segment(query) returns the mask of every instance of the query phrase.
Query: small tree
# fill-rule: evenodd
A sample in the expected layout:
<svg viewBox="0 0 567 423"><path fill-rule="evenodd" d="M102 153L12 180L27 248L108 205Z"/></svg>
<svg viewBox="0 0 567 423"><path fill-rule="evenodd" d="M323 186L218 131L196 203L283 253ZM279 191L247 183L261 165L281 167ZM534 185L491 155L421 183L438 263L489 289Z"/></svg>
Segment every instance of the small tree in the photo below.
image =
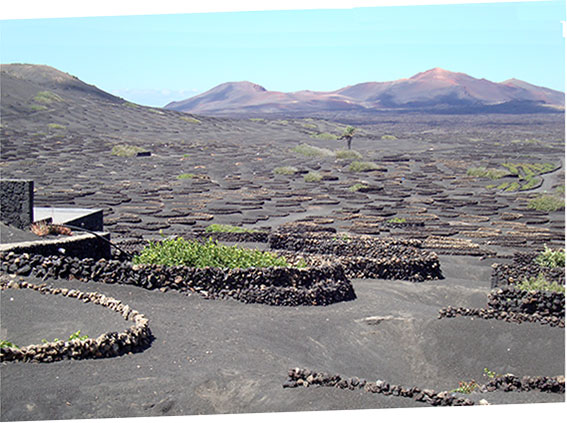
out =
<svg viewBox="0 0 567 423"><path fill-rule="evenodd" d="M344 131L342 135L338 139L340 140L345 139L347 142L348 148L350 151L351 147L351 142L356 130L357 129L351 126L347 126Z"/></svg>

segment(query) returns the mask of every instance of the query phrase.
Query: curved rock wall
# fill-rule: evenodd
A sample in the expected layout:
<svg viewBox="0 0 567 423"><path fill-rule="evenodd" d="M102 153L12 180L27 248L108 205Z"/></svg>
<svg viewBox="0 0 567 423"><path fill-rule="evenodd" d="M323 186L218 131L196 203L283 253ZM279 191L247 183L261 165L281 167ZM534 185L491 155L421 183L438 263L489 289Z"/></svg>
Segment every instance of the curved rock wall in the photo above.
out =
<svg viewBox="0 0 567 423"><path fill-rule="evenodd" d="M116 356L133 351L143 349L150 345L153 339L148 320L144 315L115 299L96 292L83 292L72 289L50 287L45 284L38 285L22 281L0 281L0 290L13 289L31 289L45 295L60 295L70 298L74 298L83 302L91 302L110 309L122 315L124 319L132 321L134 325L122 332L109 332L101 335L95 339L91 338L84 340L77 339L68 341L58 341L18 348L1 347L0 352L0 361L50 362L68 359L102 358Z"/></svg>
<svg viewBox="0 0 567 423"><path fill-rule="evenodd" d="M326 264L305 268L254 268L244 269L196 268L182 266L132 265L129 261L81 259L73 257L61 256L17 255L13 253L4 254L0 253L0 269L5 272L26 276L31 275L42 278L56 278L113 283L129 284L149 289L159 289L163 291L173 289L185 292L197 292L209 298L225 298L230 297L246 303L259 303L290 306L303 305L327 305L335 302L352 300L356 298L353 288L340 264Z"/></svg>

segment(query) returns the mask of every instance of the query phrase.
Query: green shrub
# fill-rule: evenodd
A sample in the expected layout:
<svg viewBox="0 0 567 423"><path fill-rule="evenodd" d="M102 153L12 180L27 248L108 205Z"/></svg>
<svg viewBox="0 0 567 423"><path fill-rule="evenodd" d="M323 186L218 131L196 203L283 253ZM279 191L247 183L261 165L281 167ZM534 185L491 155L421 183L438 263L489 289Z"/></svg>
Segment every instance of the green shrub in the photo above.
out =
<svg viewBox="0 0 567 423"><path fill-rule="evenodd" d="M539 254L535 259L536 263L541 266L553 268L558 267L565 267L565 249L554 250L550 249L546 244L544 247L544 251Z"/></svg>
<svg viewBox="0 0 567 423"><path fill-rule="evenodd" d="M488 178L494 180L499 179L503 177L509 173L505 171L497 169L488 169L484 167L475 167L467 169L467 175L473 177Z"/></svg>
<svg viewBox="0 0 567 423"><path fill-rule="evenodd" d="M60 124L54 123L50 123L49 125L48 123L48 128L51 129L58 130L62 130L66 129L66 126Z"/></svg>
<svg viewBox="0 0 567 423"><path fill-rule="evenodd" d="M34 104L30 106L30 109L34 111L41 111L48 110L48 107L47 107L43 105Z"/></svg>
<svg viewBox="0 0 567 423"><path fill-rule="evenodd" d="M549 282L541 272L537 277L530 277L529 279L525 279L520 283L515 286L521 290L528 291L549 291L563 293L565 292L565 286L555 282Z"/></svg>
<svg viewBox="0 0 567 423"><path fill-rule="evenodd" d="M384 135L380 138L383 140L397 140L397 137L396 137L392 135Z"/></svg>
<svg viewBox="0 0 567 423"><path fill-rule="evenodd" d="M236 226L224 224L210 224L205 230L205 232L210 233L222 232L223 233L229 232L232 233L253 233L259 231L252 229L244 228Z"/></svg>
<svg viewBox="0 0 567 423"><path fill-rule="evenodd" d="M324 133L314 134L309 137L316 139L329 140L336 140L339 138L335 135L331 134L332 133L322 132Z"/></svg>
<svg viewBox="0 0 567 423"><path fill-rule="evenodd" d="M379 166L372 162L360 161L353 161L350 165L348 169L349 171L354 172L361 172L380 169L379 168Z"/></svg>
<svg viewBox="0 0 567 423"><path fill-rule="evenodd" d="M48 91L41 91L37 93L37 95L32 99L36 102L46 104L50 104L56 102L63 102L63 99L58 95L52 92Z"/></svg>
<svg viewBox="0 0 567 423"><path fill-rule="evenodd" d="M369 186L361 183L357 183L348 188L348 190L352 192L356 192L364 188L366 188Z"/></svg>
<svg viewBox="0 0 567 423"><path fill-rule="evenodd" d="M138 153L147 151L145 149L141 147L124 144L120 144L116 145L112 148L111 155L123 157L132 157L137 155Z"/></svg>
<svg viewBox="0 0 567 423"><path fill-rule="evenodd" d="M267 267L290 267L285 257L278 257L273 253L247 249L236 246L227 246L210 239L203 243L196 241L187 241L181 238L167 239L156 242L151 242L137 255L133 259L133 264L156 264L168 266L176 266L181 265L200 268L207 267L234 268Z"/></svg>
<svg viewBox="0 0 567 423"><path fill-rule="evenodd" d="M475 391L481 387L473 380L470 381L463 381L459 382L459 387L455 389L450 391L451 392L466 394L469 394Z"/></svg>
<svg viewBox="0 0 567 423"><path fill-rule="evenodd" d="M0 339L0 348L12 348L19 349L20 347L9 341Z"/></svg>
<svg viewBox="0 0 567 423"><path fill-rule="evenodd" d="M191 173L184 173L177 176L177 179L192 179L196 177L196 175Z"/></svg>
<svg viewBox="0 0 567 423"><path fill-rule="evenodd" d="M334 152L337 159L349 159L358 160L363 158L362 154L357 151L353 150L338 150Z"/></svg>
<svg viewBox="0 0 567 423"><path fill-rule="evenodd" d="M553 212L564 208L565 204L564 198L552 195L542 194L537 197L529 201L527 206L528 208L538 210L538 211Z"/></svg>
<svg viewBox="0 0 567 423"><path fill-rule="evenodd" d="M284 166L282 167L278 167L273 170L273 171L275 174L286 175L291 175L296 174L299 170L296 168L292 166Z"/></svg>
<svg viewBox="0 0 567 423"><path fill-rule="evenodd" d="M266 120L262 118L251 118L248 120L255 122L263 122Z"/></svg>
<svg viewBox="0 0 567 423"><path fill-rule="evenodd" d="M313 171L310 172L304 175L304 181L307 182L317 182L321 181L323 177L322 176L319 172Z"/></svg>
<svg viewBox="0 0 567 423"><path fill-rule="evenodd" d="M395 217L388 220L387 219L387 223L391 223L395 224L397 223L401 224L402 223L406 223L406 219L404 218Z"/></svg>
<svg viewBox="0 0 567 423"><path fill-rule="evenodd" d="M182 120L193 124L200 124L201 122L201 121L195 118L191 117L181 117Z"/></svg>
<svg viewBox="0 0 567 423"><path fill-rule="evenodd" d="M309 157L330 157L335 155L331 150L317 147L306 144L300 144L292 149L293 152Z"/></svg>

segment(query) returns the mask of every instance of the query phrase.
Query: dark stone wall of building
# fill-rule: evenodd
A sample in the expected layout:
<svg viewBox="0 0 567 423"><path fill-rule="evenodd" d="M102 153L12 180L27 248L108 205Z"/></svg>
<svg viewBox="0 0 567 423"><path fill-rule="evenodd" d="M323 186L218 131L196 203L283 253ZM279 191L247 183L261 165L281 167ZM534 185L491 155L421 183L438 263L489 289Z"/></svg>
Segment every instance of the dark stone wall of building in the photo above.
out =
<svg viewBox="0 0 567 423"><path fill-rule="evenodd" d="M14 226L20 229L26 229L33 221L33 181L29 180L0 180L0 221L6 224Z"/></svg>

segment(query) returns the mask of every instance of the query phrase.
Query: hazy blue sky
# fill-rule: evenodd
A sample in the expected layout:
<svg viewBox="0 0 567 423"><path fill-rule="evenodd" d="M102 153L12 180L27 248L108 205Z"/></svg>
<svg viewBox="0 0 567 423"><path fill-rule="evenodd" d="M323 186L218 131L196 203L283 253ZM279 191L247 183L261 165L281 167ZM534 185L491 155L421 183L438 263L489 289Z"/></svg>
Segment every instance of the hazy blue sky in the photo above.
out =
<svg viewBox="0 0 567 423"><path fill-rule="evenodd" d="M142 16L19 20L0 20L0 59L2 63L23 62L49 65L74 75L86 82L135 102L158 106L203 92L223 82L248 80L275 91L295 91L304 89L328 91L360 82L385 81L408 77L435 66L498 82L512 77L563 91L565 82L565 52L561 21L565 19L565 1L555 0L551 2L380 7L339 10L317 10L244 12Z"/></svg>

